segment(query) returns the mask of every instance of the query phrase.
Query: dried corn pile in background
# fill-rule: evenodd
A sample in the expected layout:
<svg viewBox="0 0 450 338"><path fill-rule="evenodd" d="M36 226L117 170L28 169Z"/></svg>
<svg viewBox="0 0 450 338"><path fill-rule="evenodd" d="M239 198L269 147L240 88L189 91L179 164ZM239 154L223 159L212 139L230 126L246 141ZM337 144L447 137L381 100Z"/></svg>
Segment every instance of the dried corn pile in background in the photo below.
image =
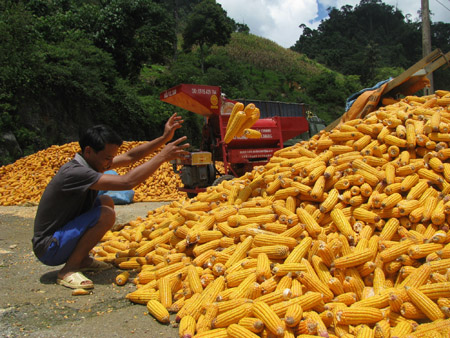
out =
<svg viewBox="0 0 450 338"><path fill-rule="evenodd" d="M18 160L12 164L0 167L0 204L5 206L12 205L37 204L46 186L62 165L71 160L80 149L77 141L59 146L52 146L46 149ZM178 175L173 172L172 166L168 163L164 163L154 174L141 184L134 188L135 191L134 202L165 201L181 198L186 194L178 191L176 187L182 185L181 180ZM142 143L141 141L125 141L119 150L119 154L124 152ZM123 168L118 168L116 171L120 174L124 174L133 168L151 158L153 154L129 167Z"/></svg>
<svg viewBox="0 0 450 338"><path fill-rule="evenodd" d="M137 219L119 231L109 232L93 251L98 259L114 262L123 269L136 269L136 290L126 296L133 302L146 304L150 313L161 322L169 323L169 312L176 313L181 337L286 337L448 337L450 333L450 162L450 92L437 90L436 95L424 97L410 96L399 102L379 109L363 119L353 120L339 126L330 132L322 132L308 141L277 151L268 164L231 181L226 181L191 200L182 199L150 212L146 219Z"/></svg>

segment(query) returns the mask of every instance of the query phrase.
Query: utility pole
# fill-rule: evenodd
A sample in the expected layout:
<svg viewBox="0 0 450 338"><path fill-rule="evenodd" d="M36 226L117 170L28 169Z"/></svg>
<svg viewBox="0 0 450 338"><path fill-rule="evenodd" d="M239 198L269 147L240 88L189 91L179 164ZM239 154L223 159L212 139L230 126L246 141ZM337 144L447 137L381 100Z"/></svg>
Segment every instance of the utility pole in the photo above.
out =
<svg viewBox="0 0 450 338"><path fill-rule="evenodd" d="M430 19L429 4L429 0L421 0L421 4L422 26L422 47L423 57L427 56L431 51L431 38ZM431 73L427 76L430 81L430 87L424 89L426 95L434 93L433 74Z"/></svg>

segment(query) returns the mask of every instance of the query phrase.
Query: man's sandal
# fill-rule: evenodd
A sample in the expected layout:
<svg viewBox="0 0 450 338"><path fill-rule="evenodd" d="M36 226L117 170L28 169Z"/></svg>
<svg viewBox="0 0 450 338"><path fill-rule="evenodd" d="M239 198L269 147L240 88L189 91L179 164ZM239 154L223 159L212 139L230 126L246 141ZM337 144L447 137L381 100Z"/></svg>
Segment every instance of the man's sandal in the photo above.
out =
<svg viewBox="0 0 450 338"><path fill-rule="evenodd" d="M113 268L113 267L111 264L93 259L90 265L86 267L80 269L80 271L85 272L94 272L107 270Z"/></svg>
<svg viewBox="0 0 450 338"><path fill-rule="evenodd" d="M63 278L58 278L57 280L57 284L62 285L69 288L76 289L90 289L94 288L94 285L92 281L85 276L80 272L75 272L68 275L67 275Z"/></svg>

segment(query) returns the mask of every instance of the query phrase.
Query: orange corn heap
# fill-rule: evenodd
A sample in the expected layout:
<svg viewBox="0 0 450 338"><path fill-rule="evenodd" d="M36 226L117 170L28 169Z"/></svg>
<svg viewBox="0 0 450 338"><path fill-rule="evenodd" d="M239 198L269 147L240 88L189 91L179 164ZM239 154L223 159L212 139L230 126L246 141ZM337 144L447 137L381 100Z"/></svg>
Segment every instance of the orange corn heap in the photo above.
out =
<svg viewBox="0 0 450 338"><path fill-rule="evenodd" d="M6 206L13 205L20 205L35 204L39 203L42 193L47 185L62 165L71 160L80 149L77 141L59 146L55 145L31 155L20 159L13 163L5 166L0 167L0 205ZM177 187L182 185L180 177L173 172L172 164L165 163L157 169L155 173L142 183L134 188L135 193L133 201L138 202L167 201L179 199L184 197L185 193L177 191ZM151 155L125 168L118 168L116 171L120 174L124 174L133 168L149 160L154 155ZM123 145L119 149L119 154L145 142L137 141L124 141ZM217 169L221 170L222 165L219 161Z"/></svg>
<svg viewBox="0 0 450 338"><path fill-rule="evenodd" d="M388 337L390 332L406 337L450 337L450 197L450 114L447 91L437 91L435 95L418 98L412 96L371 113L363 119L351 120L329 132L323 131L311 139L277 151L268 164L231 181L225 181L192 199L180 199L148 213L147 218L133 221L119 232L109 232L93 251L97 258L120 265L129 260L129 269L135 269L137 289L126 296L133 302L157 301L174 314L177 322L187 317L196 321L196 337L255 337ZM127 246L118 249L117 242Z"/></svg>
<svg viewBox="0 0 450 338"><path fill-rule="evenodd" d="M389 337L389 332L400 333L402 337L450 337L448 302L450 295L450 169L450 133L449 91L438 91L434 95L419 98L410 97L371 113L363 119L351 120L328 132L323 131L311 139L277 151L268 164L231 181L225 181L192 199L180 199L150 212L145 219L137 219L119 231L108 232L93 252L96 258L118 264L130 262L129 269L135 269L136 290L126 297L136 303L150 302L149 310L160 321L162 311L153 311L164 302L178 321L189 315L196 321L196 337L258 336L263 337ZM171 293L172 305L167 298Z"/></svg>

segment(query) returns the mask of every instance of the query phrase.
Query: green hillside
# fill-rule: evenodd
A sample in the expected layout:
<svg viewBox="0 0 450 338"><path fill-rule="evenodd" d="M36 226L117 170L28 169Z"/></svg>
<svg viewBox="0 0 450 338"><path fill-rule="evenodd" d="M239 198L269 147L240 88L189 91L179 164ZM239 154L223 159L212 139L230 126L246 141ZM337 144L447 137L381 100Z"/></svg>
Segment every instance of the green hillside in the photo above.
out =
<svg viewBox="0 0 450 338"><path fill-rule="evenodd" d="M282 47L270 40L250 34L242 33L233 33L228 44L224 46L213 46L209 52L205 62L205 72L201 72L198 66L198 49L189 54L179 51L178 60L164 67L146 66L142 71L140 80L146 93L156 94L155 89L160 91L181 83L194 83L221 86L224 93L229 97L235 99L252 99L291 102L298 102L310 104L312 111L326 121L331 122L343 113L345 99L352 93L359 89L360 85L356 76L344 76L323 66L301 54Z"/></svg>

